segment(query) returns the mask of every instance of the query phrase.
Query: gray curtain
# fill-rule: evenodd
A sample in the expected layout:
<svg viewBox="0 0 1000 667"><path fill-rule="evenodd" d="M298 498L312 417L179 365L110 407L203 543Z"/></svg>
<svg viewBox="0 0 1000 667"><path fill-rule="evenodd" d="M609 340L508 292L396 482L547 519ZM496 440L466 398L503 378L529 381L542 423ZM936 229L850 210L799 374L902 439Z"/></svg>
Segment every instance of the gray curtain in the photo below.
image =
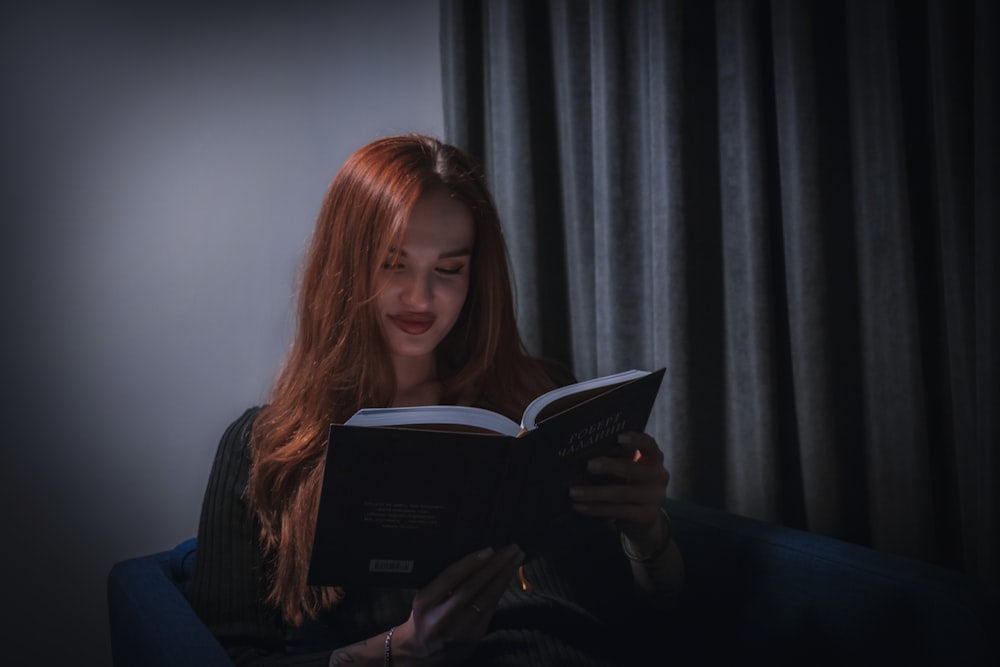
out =
<svg viewBox="0 0 1000 667"><path fill-rule="evenodd" d="M649 430L657 437L672 472L671 495L949 566L997 581L1000 558L1000 464L995 409L1000 403L997 345L998 38L996 2L696 1L617 2L442 0L442 42L446 137L480 157L496 195L514 267L521 325L532 352L567 362L581 379L636 366L669 370Z"/></svg>

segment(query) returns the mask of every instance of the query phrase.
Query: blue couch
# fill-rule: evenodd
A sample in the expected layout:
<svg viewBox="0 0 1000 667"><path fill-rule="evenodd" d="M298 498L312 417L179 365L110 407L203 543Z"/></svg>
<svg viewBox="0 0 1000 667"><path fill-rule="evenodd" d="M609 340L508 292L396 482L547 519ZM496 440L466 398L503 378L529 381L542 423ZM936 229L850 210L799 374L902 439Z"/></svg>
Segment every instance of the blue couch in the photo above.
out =
<svg viewBox="0 0 1000 667"><path fill-rule="evenodd" d="M783 665L1000 665L1000 596L996 590L963 573L678 500L665 503L687 564L685 593L677 612L664 619L663 653L646 664L741 664L761 662ZM231 665L224 651L188 605L185 594L196 561L196 541L190 538L172 550L119 562L109 571L108 600L114 666L154 667Z"/></svg>

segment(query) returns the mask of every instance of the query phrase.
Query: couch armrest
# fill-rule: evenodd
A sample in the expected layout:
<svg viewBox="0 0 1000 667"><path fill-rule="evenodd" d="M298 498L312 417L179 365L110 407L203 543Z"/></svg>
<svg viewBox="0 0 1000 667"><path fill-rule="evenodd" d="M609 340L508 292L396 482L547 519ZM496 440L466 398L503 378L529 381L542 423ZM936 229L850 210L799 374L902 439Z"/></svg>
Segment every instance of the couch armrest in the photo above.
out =
<svg viewBox="0 0 1000 667"><path fill-rule="evenodd" d="M997 634L1000 627L997 591L963 573L822 536L768 523L679 500L667 500L676 539L685 559L687 573L684 595L677 618L687 653L693 658L735 660L756 656L783 664L853 664L964 665L999 664Z"/></svg>
<svg viewBox="0 0 1000 667"><path fill-rule="evenodd" d="M173 550L119 562L112 567L107 580L107 596L114 667L172 667L196 665L210 667L232 667L232 663L223 648L193 610L174 580L177 568L189 562L194 546L194 540L188 540Z"/></svg>

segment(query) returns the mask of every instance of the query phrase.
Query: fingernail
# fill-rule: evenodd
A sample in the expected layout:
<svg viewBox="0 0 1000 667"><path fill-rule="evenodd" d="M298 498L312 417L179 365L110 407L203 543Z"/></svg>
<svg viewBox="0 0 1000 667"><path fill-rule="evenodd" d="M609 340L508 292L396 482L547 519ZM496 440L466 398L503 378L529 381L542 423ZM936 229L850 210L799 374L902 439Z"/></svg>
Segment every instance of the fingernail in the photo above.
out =
<svg viewBox="0 0 1000 667"><path fill-rule="evenodd" d="M618 435L617 441L619 444L626 445L632 444L632 435L626 432L623 432Z"/></svg>
<svg viewBox="0 0 1000 667"><path fill-rule="evenodd" d="M502 554L505 558L509 558L513 557L515 553L516 553L520 550L517 544L511 544L504 548Z"/></svg>
<svg viewBox="0 0 1000 667"><path fill-rule="evenodd" d="M587 464L587 468L589 472L600 472L603 468L602 462L596 459L590 459Z"/></svg>
<svg viewBox="0 0 1000 667"><path fill-rule="evenodd" d="M482 560L490 557L494 553L494 549L492 547L488 547L477 553L477 558Z"/></svg>

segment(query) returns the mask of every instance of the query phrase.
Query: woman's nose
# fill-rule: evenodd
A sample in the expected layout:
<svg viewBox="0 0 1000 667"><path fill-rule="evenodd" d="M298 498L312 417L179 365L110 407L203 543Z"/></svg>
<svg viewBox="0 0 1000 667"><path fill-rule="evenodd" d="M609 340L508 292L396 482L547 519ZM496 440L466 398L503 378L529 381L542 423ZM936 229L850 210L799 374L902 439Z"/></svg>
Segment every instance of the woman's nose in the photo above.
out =
<svg viewBox="0 0 1000 667"><path fill-rule="evenodd" d="M401 293L401 298L409 307L420 308L429 306L432 301L432 292L429 277L415 274L411 274L408 278L407 283Z"/></svg>

